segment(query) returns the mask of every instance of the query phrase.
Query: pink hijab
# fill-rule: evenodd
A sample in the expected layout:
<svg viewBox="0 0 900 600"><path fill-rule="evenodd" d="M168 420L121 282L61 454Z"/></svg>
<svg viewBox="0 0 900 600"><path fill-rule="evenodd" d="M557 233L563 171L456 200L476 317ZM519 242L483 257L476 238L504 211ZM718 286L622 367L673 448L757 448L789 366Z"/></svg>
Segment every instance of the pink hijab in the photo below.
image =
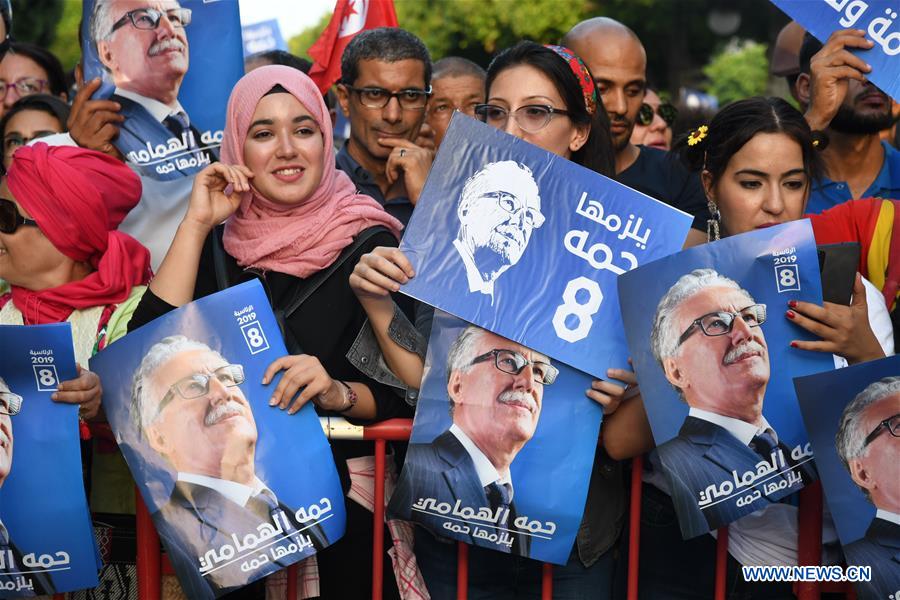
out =
<svg viewBox="0 0 900 600"><path fill-rule="evenodd" d="M307 199L292 205L275 204L253 190L244 193L239 207L226 223L223 241L225 249L241 266L281 272L304 278L332 264L358 233L373 226L383 225L399 237L402 224L390 215L371 197L357 193L355 186L346 174L336 169L330 118L322 96L310 78L292 67L273 65L253 70L236 83L229 100L221 155L223 163L244 165L243 146L256 107L261 98L276 85L280 85L298 99L316 120L325 142L323 173L319 186Z"/></svg>

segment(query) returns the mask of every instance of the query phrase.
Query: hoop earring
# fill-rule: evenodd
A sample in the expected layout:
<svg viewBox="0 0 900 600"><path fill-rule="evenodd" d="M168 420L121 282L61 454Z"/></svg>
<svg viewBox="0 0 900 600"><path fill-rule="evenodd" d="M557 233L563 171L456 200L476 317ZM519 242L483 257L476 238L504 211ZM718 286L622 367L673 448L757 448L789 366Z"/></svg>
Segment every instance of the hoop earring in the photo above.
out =
<svg viewBox="0 0 900 600"><path fill-rule="evenodd" d="M710 200L708 200L708 208L711 217L707 222L707 243L720 240L720 232L721 216L716 204Z"/></svg>

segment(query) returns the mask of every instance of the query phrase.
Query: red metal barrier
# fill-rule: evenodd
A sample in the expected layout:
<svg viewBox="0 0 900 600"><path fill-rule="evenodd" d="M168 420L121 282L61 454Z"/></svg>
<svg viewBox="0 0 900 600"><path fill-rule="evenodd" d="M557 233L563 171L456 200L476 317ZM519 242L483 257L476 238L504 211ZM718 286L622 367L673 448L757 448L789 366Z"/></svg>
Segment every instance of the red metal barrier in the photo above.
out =
<svg viewBox="0 0 900 600"><path fill-rule="evenodd" d="M714 596L715 600L724 600L726 591L727 577L728 547L728 528L727 527L720 527L717 531L716 558L715 571L715 589Z"/></svg>

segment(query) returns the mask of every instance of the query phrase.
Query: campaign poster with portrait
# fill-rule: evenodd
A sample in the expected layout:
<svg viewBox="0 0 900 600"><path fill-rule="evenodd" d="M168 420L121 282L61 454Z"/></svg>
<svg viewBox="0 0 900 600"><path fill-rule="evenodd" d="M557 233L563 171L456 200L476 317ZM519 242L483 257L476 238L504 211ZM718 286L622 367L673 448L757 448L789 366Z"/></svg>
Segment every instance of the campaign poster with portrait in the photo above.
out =
<svg viewBox="0 0 900 600"><path fill-rule="evenodd" d="M414 267L416 276L400 290L406 294L603 379L609 367L628 368L625 336L620 319L616 277L638 266L681 249L692 222L691 216L565 159L457 112L453 117L400 246Z"/></svg>
<svg viewBox="0 0 900 600"><path fill-rule="evenodd" d="M618 280L622 311L636 373L657 448L650 463L665 474L684 538L691 538L725 525L795 492L816 479L813 458L794 393L792 378L834 369L833 355L792 348L791 341L815 339L787 317L790 301L822 302L817 250L808 219L735 236L680 252L625 274Z"/></svg>
<svg viewBox="0 0 900 600"><path fill-rule="evenodd" d="M802 26L824 44L834 31L845 29L858 29L866 31L866 38L874 42L873 47L867 50L849 49L872 67L872 71L866 76L882 90L896 100L900 100L900 18L900 4L895 0L771 0L775 5Z"/></svg>
<svg viewBox="0 0 900 600"><path fill-rule="evenodd" d="M53 402L51 398L59 383L77 377L70 324L63 323L31 326L0 326L0 346L3 350L3 359L0 363L0 598L33 597L95 587L98 583L98 567L92 524L83 483L77 405Z"/></svg>
<svg viewBox="0 0 900 600"><path fill-rule="evenodd" d="M437 535L490 549L558 564L566 564L584 511L603 408L585 395L593 378L556 360L442 312L436 311L414 423L403 469L389 505L390 516L416 522Z"/></svg>
<svg viewBox="0 0 900 600"><path fill-rule="evenodd" d="M847 566L870 567L854 574L854 587L860 600L882 600L900 597L900 469L900 362L900 355L829 372L795 379L794 383L804 420L815 455L826 501L842 544Z"/></svg>
<svg viewBox="0 0 900 600"><path fill-rule="evenodd" d="M293 416L268 404L281 375L263 386L263 373L272 362L287 354L274 315L258 279L189 303L137 329L93 357L90 367L102 377L106 415L186 595L193 600L221 596L309 556L337 541L345 531L345 504L332 454L311 402Z"/></svg>
<svg viewBox="0 0 900 600"><path fill-rule="evenodd" d="M85 82L101 77L102 84L93 97L117 102L125 119L119 126L119 134L114 143L129 164L135 167L142 176L163 181L170 181L194 174L218 158L223 135L227 100L234 85L243 74L243 47L238 2L230 0L167 0L160 2L145 0L83 0L81 36Z"/></svg>

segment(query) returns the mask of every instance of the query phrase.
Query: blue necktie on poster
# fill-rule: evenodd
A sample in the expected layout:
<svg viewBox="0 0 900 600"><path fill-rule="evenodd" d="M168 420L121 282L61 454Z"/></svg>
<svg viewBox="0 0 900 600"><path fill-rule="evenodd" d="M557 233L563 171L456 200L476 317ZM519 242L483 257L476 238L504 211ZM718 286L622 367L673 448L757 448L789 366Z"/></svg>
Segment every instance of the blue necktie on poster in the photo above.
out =
<svg viewBox="0 0 900 600"><path fill-rule="evenodd" d="M895 100L900 100L900 18L900 4L895 0L771 0L774 4L802 26L824 44L834 31L851 28L865 30L867 39L874 41L874 46L868 50L850 50L872 66L869 79Z"/></svg>
<svg viewBox="0 0 900 600"><path fill-rule="evenodd" d="M417 274L401 291L426 303L603 379L609 367L630 368L615 282L618 275L681 249L693 217L563 158L461 114L454 115L401 244Z"/></svg>
<svg viewBox="0 0 900 600"><path fill-rule="evenodd" d="M40 596L94 587L98 584L92 525L83 484L77 406L52 401L50 397L61 382L77 377L70 324L0 327L0 346L5 354L0 366L0 598Z"/></svg>

